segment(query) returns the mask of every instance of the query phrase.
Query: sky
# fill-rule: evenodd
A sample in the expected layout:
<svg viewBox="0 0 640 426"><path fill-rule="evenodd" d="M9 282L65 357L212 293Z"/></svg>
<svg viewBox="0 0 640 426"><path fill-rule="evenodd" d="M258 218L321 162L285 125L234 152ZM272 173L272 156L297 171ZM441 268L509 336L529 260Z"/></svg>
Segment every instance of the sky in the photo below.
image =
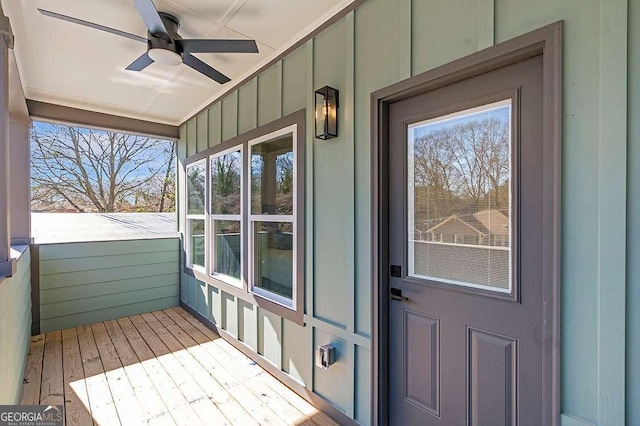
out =
<svg viewBox="0 0 640 426"><path fill-rule="evenodd" d="M453 116L448 119L444 115L441 119L431 120L427 120L424 125L419 125L414 128L414 137L417 138L422 137L434 132L450 127L467 123L473 121L479 121L491 118L496 118L501 120L508 121L510 116L511 106L509 105L502 105L493 108L470 113L457 116Z"/></svg>

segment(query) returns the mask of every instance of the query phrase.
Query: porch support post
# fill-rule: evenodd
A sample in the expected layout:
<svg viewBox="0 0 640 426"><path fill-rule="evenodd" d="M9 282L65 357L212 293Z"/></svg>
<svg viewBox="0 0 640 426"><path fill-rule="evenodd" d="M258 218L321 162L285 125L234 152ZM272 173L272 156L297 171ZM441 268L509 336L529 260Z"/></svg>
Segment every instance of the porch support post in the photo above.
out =
<svg viewBox="0 0 640 426"><path fill-rule="evenodd" d="M11 276L15 273L15 262L11 261L10 240L10 213L9 184L10 180L9 165L8 97L8 76L9 72L8 61L8 51L12 44L13 39L8 19L4 14L0 5L0 126L0 278Z"/></svg>
<svg viewBox="0 0 640 426"><path fill-rule="evenodd" d="M11 203L9 207L10 227L10 239L11 245L27 245L31 244L30 231L30 146L30 133L31 121L29 117L10 114L9 125L9 173L11 177L9 184L9 190L11 198Z"/></svg>

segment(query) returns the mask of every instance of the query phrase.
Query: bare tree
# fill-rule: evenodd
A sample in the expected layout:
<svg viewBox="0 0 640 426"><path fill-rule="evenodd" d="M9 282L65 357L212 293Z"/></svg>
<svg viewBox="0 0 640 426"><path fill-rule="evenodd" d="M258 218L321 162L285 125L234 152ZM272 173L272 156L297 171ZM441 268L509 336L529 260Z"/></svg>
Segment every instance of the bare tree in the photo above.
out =
<svg viewBox="0 0 640 426"><path fill-rule="evenodd" d="M166 208L165 205L165 200L169 197L171 202L169 205L169 211L174 211L175 207L175 173L173 167L173 160L175 155L176 145L176 141L171 141L171 149L168 160L160 196L160 202L158 208L158 212L164 212Z"/></svg>
<svg viewBox="0 0 640 426"><path fill-rule="evenodd" d="M240 210L242 161L242 158L239 152L234 152L215 158L211 163L211 196L213 212L216 214L239 214Z"/></svg>
<svg viewBox="0 0 640 426"><path fill-rule="evenodd" d="M413 146L412 164L416 205L416 218L421 221L430 220L439 221L451 215L472 213L485 209L503 209L508 207L508 185L510 177L510 132L508 120L496 118L473 120L435 130L415 139ZM424 228L430 227L428 222Z"/></svg>
<svg viewBox="0 0 640 426"><path fill-rule="evenodd" d="M459 175L455 167L453 155L450 148L450 135L446 132L437 132L415 140L413 162L417 208L421 211L427 213L428 217L435 218L450 215L453 208L456 190L459 186Z"/></svg>
<svg viewBox="0 0 640 426"><path fill-rule="evenodd" d="M34 202L51 205L68 204L78 211L112 212L126 210L125 206L133 204L137 194L164 173L165 182L160 193L161 198L157 205L164 210L164 200L171 185L165 180L170 177L175 143L146 137L112 132L78 128L62 125L34 126L32 134L32 185Z"/></svg>
<svg viewBox="0 0 640 426"><path fill-rule="evenodd" d="M133 205L129 207L131 211L140 212L175 212L175 173L171 173L167 176L158 176L137 190L134 196ZM123 207L122 211L126 210Z"/></svg>

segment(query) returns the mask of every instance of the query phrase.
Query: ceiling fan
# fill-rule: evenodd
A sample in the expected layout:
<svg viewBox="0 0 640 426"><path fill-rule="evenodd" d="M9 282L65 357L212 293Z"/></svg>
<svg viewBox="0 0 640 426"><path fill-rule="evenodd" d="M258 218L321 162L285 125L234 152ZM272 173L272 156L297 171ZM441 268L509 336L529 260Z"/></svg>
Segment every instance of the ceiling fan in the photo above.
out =
<svg viewBox="0 0 640 426"><path fill-rule="evenodd" d="M133 0L136 7L148 29L147 38L76 18L43 9L37 9L44 15L114 34L147 44L147 51L129 65L125 70L134 71L141 71L154 62L167 65L178 65L182 63L203 74L221 84L228 82L229 78L214 68L192 55L192 53L258 53L258 48L255 40L217 39L184 39L177 33L181 23L176 17L170 14L157 11L152 0Z"/></svg>

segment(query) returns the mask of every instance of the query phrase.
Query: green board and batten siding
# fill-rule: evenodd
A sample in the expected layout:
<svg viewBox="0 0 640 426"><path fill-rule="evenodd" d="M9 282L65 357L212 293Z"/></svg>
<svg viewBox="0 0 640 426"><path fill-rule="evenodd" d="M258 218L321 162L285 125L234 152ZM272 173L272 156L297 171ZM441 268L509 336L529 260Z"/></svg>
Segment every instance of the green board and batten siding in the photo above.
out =
<svg viewBox="0 0 640 426"><path fill-rule="evenodd" d="M254 349L259 354L360 423L370 424L370 229L370 92L558 20L565 20L564 59L562 269L562 420L565 425L621 424L626 409L628 424L640 423L640 372L631 360L640 356L640 321L628 321L638 317L640 269L630 258L625 278L625 252L640 253L640 150L638 120L629 120L630 145L629 188L627 182L627 117L638 113L640 69L640 0L453 0L367 0L364 4L182 126L178 155L181 160L249 129L302 108L307 108L306 204L307 208L306 312L304 329L183 274L182 300ZM311 115L314 90L328 84L340 90L340 137L329 141L313 140ZM337 364L326 371L314 367L313 348L331 340L341 353ZM635 312L624 318L625 299ZM627 212L627 193L636 195ZM632 94L629 115L626 109L628 93ZM628 221L629 243L623 224Z"/></svg>
<svg viewBox="0 0 640 426"><path fill-rule="evenodd" d="M40 267L40 298L41 332L51 331L177 306L179 291L179 239L175 238L50 244L39 245Z"/></svg>
<svg viewBox="0 0 640 426"><path fill-rule="evenodd" d="M20 402L26 358L28 352L31 332L31 283L30 250L28 248L17 261L17 272L13 277L0 280L0 405L12 405Z"/></svg>

